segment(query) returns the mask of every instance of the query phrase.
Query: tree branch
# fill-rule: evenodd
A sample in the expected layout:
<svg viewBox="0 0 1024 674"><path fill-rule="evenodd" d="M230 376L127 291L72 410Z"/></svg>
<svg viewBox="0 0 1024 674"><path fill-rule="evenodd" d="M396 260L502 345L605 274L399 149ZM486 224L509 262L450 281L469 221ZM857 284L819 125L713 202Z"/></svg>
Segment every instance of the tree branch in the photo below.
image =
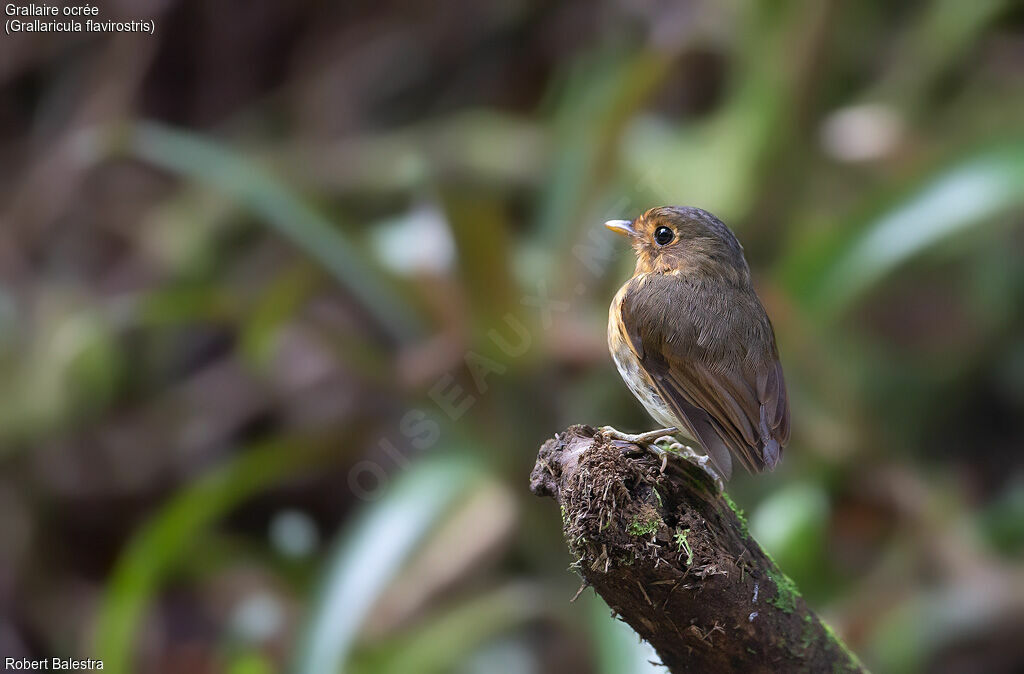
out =
<svg viewBox="0 0 1024 674"><path fill-rule="evenodd" d="M530 478L533 493L554 497L560 504L566 541L585 582L594 587L618 615L652 644L671 673L725 671L762 672L796 671L863 672L862 665L806 605L792 581L784 575L748 533L746 521L700 466L674 456L662 474L660 461L635 446L595 438L594 428L574 425L542 446Z"/></svg>

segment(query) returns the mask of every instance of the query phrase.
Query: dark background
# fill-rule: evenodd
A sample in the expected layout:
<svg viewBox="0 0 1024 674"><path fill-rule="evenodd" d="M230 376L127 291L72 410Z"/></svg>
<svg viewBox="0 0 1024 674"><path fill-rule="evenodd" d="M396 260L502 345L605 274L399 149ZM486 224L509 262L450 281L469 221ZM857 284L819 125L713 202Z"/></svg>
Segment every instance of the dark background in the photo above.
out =
<svg viewBox="0 0 1024 674"><path fill-rule="evenodd" d="M21 34L0 36L0 656L103 658L108 672L643 672L652 656L590 591L570 605L576 586L554 504L529 495L526 480L541 441L575 421L642 431L652 425L616 374L604 342L607 304L632 269L632 253L600 224L664 204L695 204L716 213L738 232L777 334L792 401L793 439L777 472L735 476L728 490L750 516L752 532L869 667L878 672L1006 672L1024 669L1024 54L1024 13L1010 0L697 2L167 2L101 2L99 19L152 18L156 34Z"/></svg>

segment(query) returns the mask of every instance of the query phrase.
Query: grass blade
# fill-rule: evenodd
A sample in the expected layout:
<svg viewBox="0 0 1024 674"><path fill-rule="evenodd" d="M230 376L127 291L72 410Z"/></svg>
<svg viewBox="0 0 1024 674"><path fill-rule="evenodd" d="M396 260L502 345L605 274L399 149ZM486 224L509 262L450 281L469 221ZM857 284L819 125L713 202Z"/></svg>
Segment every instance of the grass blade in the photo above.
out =
<svg viewBox="0 0 1024 674"><path fill-rule="evenodd" d="M414 671L420 674L433 674L456 670L459 664L466 661L473 650L493 639L543 615L545 602L539 594L539 587L522 582L511 582L506 585L474 597L424 621L422 625L401 638L390 640L353 664L351 671L355 674L403 674Z"/></svg>
<svg viewBox="0 0 1024 674"><path fill-rule="evenodd" d="M844 228L826 241L818 241L791 257L781 270L782 277L793 292L807 307L825 317L836 317L896 269L924 251L964 232L974 226L991 222L1000 215L1024 206L1024 143L1019 142L975 155L949 166L877 216Z"/></svg>
<svg viewBox="0 0 1024 674"><path fill-rule="evenodd" d="M318 604L314 609L294 670L297 674L322 674L341 671L364 619L381 592L425 535L472 483L476 473L466 462L452 460L418 464L392 486L384 497L366 510L340 538L329 561Z"/></svg>
<svg viewBox="0 0 1024 674"><path fill-rule="evenodd" d="M130 127L124 136L116 136L118 147L131 156L221 190L239 201L304 253L321 265L364 306L393 337L400 338L417 334L421 327L411 318L415 314L362 259L360 255L331 222L296 196L278 180L256 165L252 159L240 155L226 147L192 133L153 123L139 123Z"/></svg>
<svg viewBox="0 0 1024 674"><path fill-rule="evenodd" d="M189 551L189 542L195 540L200 532L248 497L322 459L322 453L291 442L278 441L247 451L178 494L143 526L128 545L113 571L100 607L95 650L98 658L104 662L105 670L117 673L132 671L132 650L147 605L168 573Z"/></svg>

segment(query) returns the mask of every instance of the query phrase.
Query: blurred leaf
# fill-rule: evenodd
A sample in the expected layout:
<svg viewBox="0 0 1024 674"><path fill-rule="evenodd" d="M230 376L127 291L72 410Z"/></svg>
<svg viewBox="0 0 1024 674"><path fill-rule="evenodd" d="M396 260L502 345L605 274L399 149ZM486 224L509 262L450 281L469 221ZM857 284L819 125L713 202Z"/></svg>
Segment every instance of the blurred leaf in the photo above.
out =
<svg viewBox="0 0 1024 674"><path fill-rule="evenodd" d="M956 647L978 642L979 638L996 630L994 626L1019 614L1019 609L1014 609L1014 595L1019 595L1016 587L1008 588L1002 583L969 578L963 581L950 582L934 590L918 592L895 604L892 609L875 616L869 624L865 652L874 671L896 674L911 674L934 671L935 658L944 652L955 652ZM981 667L976 671L987 671Z"/></svg>
<svg viewBox="0 0 1024 674"><path fill-rule="evenodd" d="M282 148L270 148L268 153L287 168L288 174L300 176L303 183L315 185L337 193L379 197L404 195L421 188L433 176L464 177L503 189L535 184L542 169L547 150L545 128L534 120L498 110L455 111L440 119L416 123L404 128L362 135L325 145L321 143L304 145L290 138Z"/></svg>
<svg viewBox="0 0 1024 674"><path fill-rule="evenodd" d="M407 636L387 641L345 670L354 674L404 674L408 672L423 674L452 671L457 664L465 662L471 652L487 641L540 615L543 603L534 586L520 583L511 584L461 603L439 614L428 617L422 626Z"/></svg>
<svg viewBox="0 0 1024 674"><path fill-rule="evenodd" d="M516 533L517 504L514 496L504 485L488 481L473 488L452 507L404 563L399 573L394 576L376 601L372 613L362 631L370 641L382 634L385 639L399 626L406 625L434 605L446 604L449 590L476 574L481 564L487 565Z"/></svg>
<svg viewBox="0 0 1024 674"><path fill-rule="evenodd" d="M835 232L815 237L783 263L780 274L793 293L810 309L826 317L838 316L893 271L923 251L965 232L971 227L992 222L999 215L1024 206L1024 143L1014 142L958 161L925 182L891 207L865 222L854 221Z"/></svg>
<svg viewBox="0 0 1024 674"><path fill-rule="evenodd" d="M149 326L172 326L194 322L205 323L229 323L240 320L240 300L219 282L189 283L161 286L139 299L138 306L132 311L136 312L135 319L141 324Z"/></svg>
<svg viewBox="0 0 1024 674"><path fill-rule="evenodd" d="M18 309L8 289L0 282L0 355L4 354L4 349L12 337L16 327L18 318Z"/></svg>
<svg viewBox="0 0 1024 674"><path fill-rule="evenodd" d="M207 189L202 184L192 184L176 191L170 198L156 205L144 215L137 232L139 244L153 260L157 261L175 275L193 275L204 270L215 270L220 261L216 243L230 224L237 222L239 207L229 195Z"/></svg>
<svg viewBox="0 0 1024 674"><path fill-rule="evenodd" d="M312 259L329 271L394 338L416 335L420 329L414 319L415 314L363 260L360 254L345 238L335 225L297 197L278 180L256 165L251 158L240 156L230 149L191 132L173 129L154 123L140 123L128 128L125 135L116 137L127 153L158 166L220 189L236 198Z"/></svg>
<svg viewBox="0 0 1024 674"><path fill-rule="evenodd" d="M312 268L307 264L300 264L284 270L275 278L271 279L242 330L241 343L241 351L256 363L266 363L272 353L276 338L280 329L291 320L302 304L316 289L321 277L317 269Z"/></svg>
<svg viewBox="0 0 1024 674"><path fill-rule="evenodd" d="M317 602L300 645L294 670L298 674L323 674L342 671L360 627L377 598L415 548L459 497L463 496L479 474L467 462L455 459L417 463L389 488L381 500L368 506L341 535L327 564Z"/></svg>
<svg viewBox="0 0 1024 674"><path fill-rule="evenodd" d="M795 579L802 592L806 594L813 588L820 587L827 579L822 577L826 567L824 557L825 539L829 507L827 495L820 485L793 483L776 490L761 502L750 517L750 533L776 561L785 572Z"/></svg>
<svg viewBox="0 0 1024 674"><path fill-rule="evenodd" d="M227 670L227 674L272 674L275 670L272 662L263 656L257 653L247 653L239 656L232 660Z"/></svg>
<svg viewBox="0 0 1024 674"><path fill-rule="evenodd" d="M421 278L425 275L432 276L447 276L455 263L455 247L450 226L440 207L434 200L422 199L413 204L405 212L374 222L369 235L376 258L383 267L394 273L407 278Z"/></svg>
<svg viewBox="0 0 1024 674"><path fill-rule="evenodd" d="M976 42L979 33L1009 4L1009 0L933 0L923 12L919 20L912 24L903 46L891 59L892 67L888 68L878 87L881 95L900 101L903 106L911 108L919 106L929 87L950 67L960 65L964 55Z"/></svg>
<svg viewBox="0 0 1024 674"><path fill-rule="evenodd" d="M447 175L465 175L477 180L483 179L494 185L505 187L521 184L533 186L536 182L549 148L545 128L532 119L526 119L498 110L471 110L453 115L428 125L423 134L433 163Z"/></svg>
<svg viewBox="0 0 1024 674"><path fill-rule="evenodd" d="M606 50L589 56L570 71L559 97L559 107L556 114L553 157L554 163L540 199L539 226L541 245L551 251L566 250L583 217L599 183L614 173L619 138L626 123L653 92L669 71L676 52L645 50L630 54ZM556 256L552 261L556 265L563 262Z"/></svg>
<svg viewBox="0 0 1024 674"><path fill-rule="evenodd" d="M96 413L107 405L116 393L124 367L121 351L117 347L114 321L101 308L85 304L77 299L57 296L53 301L62 307L33 327L39 336L26 350L3 365L5 371L0 380L0 398L5 402L0 407L0 452L12 448L11 440L22 440L62 427L75 418Z"/></svg>
<svg viewBox="0 0 1024 674"><path fill-rule="evenodd" d="M133 671L132 651L149 602L171 570L190 550L190 544L205 529L231 509L254 494L312 465L315 460L322 460L322 453L294 442L276 441L248 450L180 492L147 521L126 547L112 573L100 605L95 650L98 658L104 661L105 670L117 673Z"/></svg>
<svg viewBox="0 0 1024 674"><path fill-rule="evenodd" d="M480 336L497 325L504 314L518 309L517 294L510 267L512 241L509 233L511 226L499 202L480 193L461 194L454 190L446 190L443 194L443 205L448 217L457 252L456 260L460 270L460 281L468 296L476 329ZM498 352L492 341L480 339L480 348L491 351L486 355L495 356Z"/></svg>
<svg viewBox="0 0 1024 674"><path fill-rule="evenodd" d="M648 206L667 204L696 204L711 211L728 222L744 219L753 205L766 156L790 134L791 114L799 88L808 41L817 33L828 3L803 0L767 3L744 3L736 8L741 12L730 87L725 100L709 117L676 125L656 116L640 118L628 128L622 152L639 197Z"/></svg>
<svg viewBox="0 0 1024 674"><path fill-rule="evenodd" d="M627 672L631 674L664 674L665 668L659 664L660 658L654 648L646 642L626 623L614 617L611 610L602 598L592 591L588 590L575 603L587 611L587 623L591 636L592 643L597 655L599 671L603 674L621 674Z"/></svg>
<svg viewBox="0 0 1024 674"><path fill-rule="evenodd" d="M993 547L1008 557L1020 560L1024 551L1024 478L1018 476L999 496L979 514L979 529Z"/></svg>

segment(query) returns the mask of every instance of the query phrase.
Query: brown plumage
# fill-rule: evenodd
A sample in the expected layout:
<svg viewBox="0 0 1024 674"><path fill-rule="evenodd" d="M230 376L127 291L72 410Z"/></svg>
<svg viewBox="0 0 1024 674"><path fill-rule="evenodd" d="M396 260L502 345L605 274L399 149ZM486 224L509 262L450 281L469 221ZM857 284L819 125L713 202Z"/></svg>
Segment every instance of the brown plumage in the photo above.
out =
<svg viewBox="0 0 1024 674"><path fill-rule="evenodd" d="M610 308L608 336L610 350L623 379L655 420L699 443L725 479L731 475L732 454L751 472L774 468L789 438L790 429L787 393L771 323L753 288L742 248L731 231L711 213L693 207L662 207L649 210L635 221L610 221L606 226L629 237L638 257L635 275L619 290Z"/></svg>

